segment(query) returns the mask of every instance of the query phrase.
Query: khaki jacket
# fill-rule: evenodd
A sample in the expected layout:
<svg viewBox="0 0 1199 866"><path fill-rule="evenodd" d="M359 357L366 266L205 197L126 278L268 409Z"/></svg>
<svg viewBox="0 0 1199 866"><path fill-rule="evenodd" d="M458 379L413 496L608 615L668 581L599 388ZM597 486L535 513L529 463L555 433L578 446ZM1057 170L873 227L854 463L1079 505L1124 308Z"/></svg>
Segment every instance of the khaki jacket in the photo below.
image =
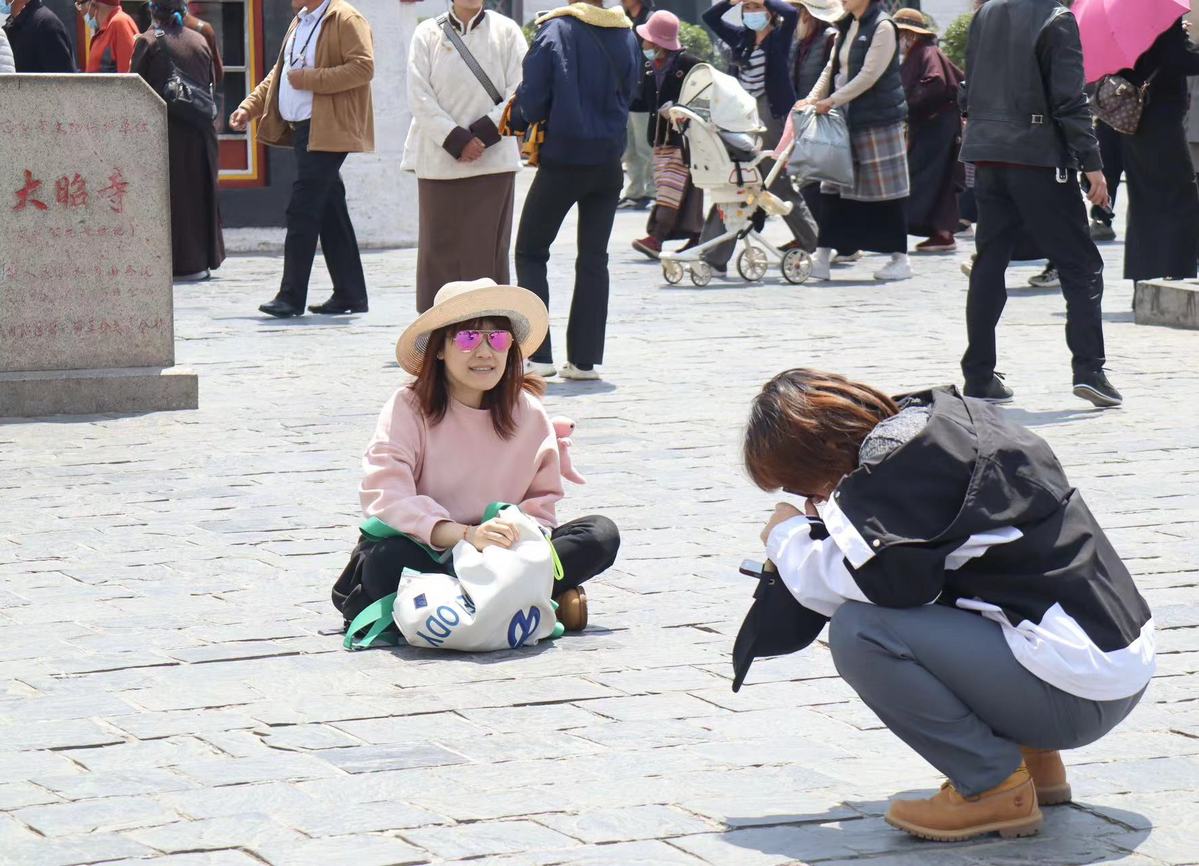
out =
<svg viewBox="0 0 1199 866"><path fill-rule="evenodd" d="M373 47L371 29L365 18L345 0L331 0L317 42L315 67L301 70L301 86L313 92L313 108L309 144L309 150L332 152L371 152L374 148L373 109L370 83L374 73ZM279 113L278 78L284 73L286 46L298 21L292 20L275 66L239 107L260 122L257 134L258 140L270 146L285 147L291 146L292 132Z"/></svg>

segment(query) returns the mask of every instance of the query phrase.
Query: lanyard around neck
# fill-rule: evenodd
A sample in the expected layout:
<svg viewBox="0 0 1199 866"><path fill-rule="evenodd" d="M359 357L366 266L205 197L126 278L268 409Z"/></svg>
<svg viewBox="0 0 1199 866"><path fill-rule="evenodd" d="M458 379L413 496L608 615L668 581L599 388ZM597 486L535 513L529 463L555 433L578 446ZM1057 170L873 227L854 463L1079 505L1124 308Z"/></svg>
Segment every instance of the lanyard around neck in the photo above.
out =
<svg viewBox="0 0 1199 866"><path fill-rule="evenodd" d="M307 48L328 11L330 6L326 5L320 16L313 25L306 38L302 46L298 58L294 52L296 34L293 33L289 50L289 68L295 66L297 60L305 62Z"/></svg>

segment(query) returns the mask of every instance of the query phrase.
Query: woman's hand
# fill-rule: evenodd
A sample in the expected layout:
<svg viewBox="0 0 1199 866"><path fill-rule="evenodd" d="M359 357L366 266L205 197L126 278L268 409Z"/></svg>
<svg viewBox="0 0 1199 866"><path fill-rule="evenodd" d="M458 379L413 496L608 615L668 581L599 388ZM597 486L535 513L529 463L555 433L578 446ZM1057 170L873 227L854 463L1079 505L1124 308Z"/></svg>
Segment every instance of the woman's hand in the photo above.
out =
<svg viewBox="0 0 1199 866"><path fill-rule="evenodd" d="M480 525L468 528L465 539L480 551L489 546L495 546L507 549L512 547L518 539L519 531L516 526L500 517L496 517Z"/></svg>
<svg viewBox="0 0 1199 866"><path fill-rule="evenodd" d="M813 103L814 111L818 114L828 114L835 106L834 102L828 98L824 98Z"/></svg>
<svg viewBox="0 0 1199 866"><path fill-rule="evenodd" d="M767 544L770 535L775 527L787 521L796 517L802 516L800 511L790 504L781 502L776 504L774 512L765 527L760 536L763 544Z"/></svg>
<svg viewBox="0 0 1199 866"><path fill-rule="evenodd" d="M796 102L793 106L792 111L798 111L803 110L813 105L817 101L810 98L804 98L796 101Z"/></svg>

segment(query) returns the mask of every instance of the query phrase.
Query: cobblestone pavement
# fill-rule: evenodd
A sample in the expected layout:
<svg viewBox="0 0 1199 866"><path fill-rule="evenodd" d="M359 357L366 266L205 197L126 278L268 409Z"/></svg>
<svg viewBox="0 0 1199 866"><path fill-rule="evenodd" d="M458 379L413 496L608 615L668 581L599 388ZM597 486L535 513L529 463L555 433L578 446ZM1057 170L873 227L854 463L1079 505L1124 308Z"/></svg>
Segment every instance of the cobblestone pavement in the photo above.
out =
<svg viewBox="0 0 1199 866"><path fill-rule="evenodd" d="M1011 413L1049 439L1135 573L1159 625L1160 673L1132 718L1103 742L1068 755L1077 803L1049 810L1038 838L942 845L911 840L880 819L891 793L935 788L940 778L887 732L836 676L825 646L756 665L746 690L731 693L729 650L752 588L735 566L761 549L756 535L774 500L752 489L738 463L738 440L753 390L779 368L803 364L838 370L896 391L956 380L963 330L965 252L916 260L916 280L876 285L870 259L838 271L832 284L801 286L717 281L706 289L664 286L658 268L628 249L644 215L621 212L613 245L613 297L604 382L550 385L549 408L579 421L574 457L590 483L571 490L563 515L606 512L624 529L621 559L591 590L592 626L584 635L513 653L466 658L412 650L344 653L327 592L355 539L357 463L379 407L401 380L391 348L413 305L413 250L366 255L372 313L347 319L263 320L254 307L274 294L279 258L233 258L211 284L177 287L178 360L201 375L200 411L0 424L0 863L52 865L152 859L169 864L395 864L472 861L493 864L747 864L864 862L884 866L1123 863L1132 866L1199 863L1199 431L1199 334L1131 324L1129 283L1110 280L1106 317L1111 376L1127 397L1127 408L1101 413L1072 397L1059 292L1015 290L1001 328L1002 365L1019 397ZM553 260L555 336L562 335L574 228ZM1120 244L1105 247L1110 274L1119 274Z"/></svg>

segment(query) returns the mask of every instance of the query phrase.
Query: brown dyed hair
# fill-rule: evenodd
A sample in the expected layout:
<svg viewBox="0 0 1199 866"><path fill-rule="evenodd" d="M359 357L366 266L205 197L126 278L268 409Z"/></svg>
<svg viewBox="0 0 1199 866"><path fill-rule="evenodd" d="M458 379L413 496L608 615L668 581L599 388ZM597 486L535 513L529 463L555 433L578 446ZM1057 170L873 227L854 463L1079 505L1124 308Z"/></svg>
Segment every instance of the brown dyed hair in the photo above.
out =
<svg viewBox="0 0 1199 866"><path fill-rule="evenodd" d="M857 468L859 450L864 439L879 422L900 410L891 398L872 387L851 381L842 376L809 369L798 368L782 372L766 383L752 405L744 446L744 462L752 481L763 490L783 489L807 495L817 493Z"/></svg>
<svg viewBox="0 0 1199 866"><path fill-rule="evenodd" d="M436 357L439 351L458 351L448 341L459 330L513 329L507 317L489 317L450 324L431 332L425 350L421 371L412 386L422 411L431 424L438 424L444 417L449 405L450 397L444 361ZM484 393L481 408L489 410L494 431L502 438L509 439L516 433L515 413L523 390L539 397L545 394L546 386L541 376L525 375L523 354L514 334L514 341L508 352L502 377L495 387Z"/></svg>

